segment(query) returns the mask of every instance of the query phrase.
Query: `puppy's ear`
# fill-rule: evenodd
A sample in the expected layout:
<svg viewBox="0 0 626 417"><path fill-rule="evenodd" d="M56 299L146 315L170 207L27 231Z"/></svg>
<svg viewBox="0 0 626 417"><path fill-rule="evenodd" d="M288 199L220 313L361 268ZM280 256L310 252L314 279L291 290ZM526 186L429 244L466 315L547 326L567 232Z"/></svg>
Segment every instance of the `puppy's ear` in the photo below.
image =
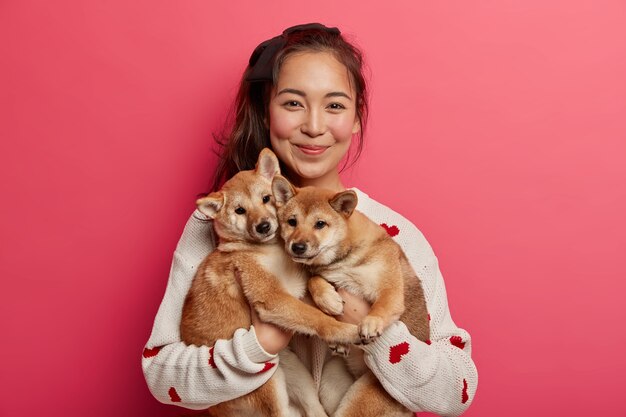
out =
<svg viewBox="0 0 626 417"><path fill-rule="evenodd" d="M268 148L264 148L260 153L257 162L255 170L256 173L270 180L277 174L280 174L279 162L275 154Z"/></svg>
<svg viewBox="0 0 626 417"><path fill-rule="evenodd" d="M215 216L222 207L224 203L224 197L223 193L219 192L214 192L205 197L201 198L196 201L197 206L200 211L211 219L215 218Z"/></svg>
<svg viewBox="0 0 626 417"><path fill-rule="evenodd" d="M288 201L296 194L296 190L288 180L279 174L274 177L272 184L272 191L275 201L276 206L280 207Z"/></svg>
<svg viewBox="0 0 626 417"><path fill-rule="evenodd" d="M336 194L329 200L329 203L333 209L347 218L350 217L356 207L358 202L358 198L355 192L351 190L347 190Z"/></svg>

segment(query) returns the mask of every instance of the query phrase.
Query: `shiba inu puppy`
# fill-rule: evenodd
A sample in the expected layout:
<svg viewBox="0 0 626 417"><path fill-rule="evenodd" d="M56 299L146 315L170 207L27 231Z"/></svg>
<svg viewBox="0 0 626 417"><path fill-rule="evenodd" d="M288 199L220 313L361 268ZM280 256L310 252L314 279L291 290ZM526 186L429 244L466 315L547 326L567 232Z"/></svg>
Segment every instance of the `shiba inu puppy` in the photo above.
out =
<svg viewBox="0 0 626 417"><path fill-rule="evenodd" d="M272 189L278 211L281 234L285 244L285 249L295 262L305 265L312 275L307 286L316 304L324 311L332 315L343 314L343 303L334 288L343 288L371 302L371 310L359 325L360 342L366 344L382 334L383 330L393 321L400 319L405 323L412 334L422 341L428 340L430 331L427 308L420 281L399 245L377 224L355 209L357 205L357 194L350 190L338 193L314 187L295 188L283 177L278 175L274 177ZM364 364L362 349L352 349L347 360L348 368L357 380L353 383L337 380L342 378L332 360L325 365L333 367L330 378L323 377L320 395L327 412L337 417L370 416L412 416L411 412L391 398ZM334 389L325 389L323 384L331 384Z"/></svg>
<svg viewBox="0 0 626 417"><path fill-rule="evenodd" d="M342 323L300 300L306 291L308 275L301 265L293 262L283 249L284 245L278 233L276 210L272 201L271 180L279 171L279 164L275 155L267 148L261 152L254 170L240 172L224 184L221 190L198 200L199 210L213 220L213 226L220 243L200 265L184 303L180 328L182 340L188 344L213 346L217 339L230 339L237 328L249 328L251 324L250 306L255 309L261 320L273 323L283 328L310 335L316 335L330 343L351 343L358 340L357 326ZM312 377L293 353L286 349L281 353L278 369L268 382L253 392L240 398L225 402L211 408L212 416L253 416L276 417L289 416L289 399L301 408L304 416L317 417L327 416L319 401Z"/></svg>

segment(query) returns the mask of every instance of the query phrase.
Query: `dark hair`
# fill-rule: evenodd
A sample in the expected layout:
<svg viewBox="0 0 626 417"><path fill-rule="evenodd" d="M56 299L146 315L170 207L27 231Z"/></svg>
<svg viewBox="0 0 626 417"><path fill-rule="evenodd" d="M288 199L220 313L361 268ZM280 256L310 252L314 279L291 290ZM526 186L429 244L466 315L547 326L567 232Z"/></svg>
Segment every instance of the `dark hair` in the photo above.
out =
<svg viewBox="0 0 626 417"><path fill-rule="evenodd" d="M220 135L214 135L218 146L217 153L219 158L212 183L211 191L219 189L223 183L239 171L254 168L260 151L266 147L271 147L267 122L269 118L268 111L271 89L276 82L282 65L291 54L307 52L329 52L348 69L350 84L356 94L356 115L360 124L360 130L357 135L358 143L354 155L349 155L347 161L342 170L352 165L359 157L363 148L363 138L368 118L368 92L365 78L363 74L364 64L361 51L341 35L338 30L332 31L319 24L319 26L291 32L288 28L280 38L281 46L273 57L272 70L272 79L249 81L250 75L254 68L253 58L262 44L256 49L251 59L251 64L244 71L226 130ZM281 166L281 171L286 172L285 167Z"/></svg>

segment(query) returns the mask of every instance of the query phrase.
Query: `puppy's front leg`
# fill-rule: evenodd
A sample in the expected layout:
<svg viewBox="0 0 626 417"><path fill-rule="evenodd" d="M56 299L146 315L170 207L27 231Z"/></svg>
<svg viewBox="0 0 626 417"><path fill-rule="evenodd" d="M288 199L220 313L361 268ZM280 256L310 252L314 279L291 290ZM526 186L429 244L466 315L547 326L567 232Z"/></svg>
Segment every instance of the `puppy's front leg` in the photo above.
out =
<svg viewBox="0 0 626 417"><path fill-rule="evenodd" d="M400 285L389 285L379 290L378 297L372 306L368 314L359 325L359 333L361 337L361 343L367 344L375 338L381 335L384 329L393 321L398 320L404 311L404 292L401 277L399 278Z"/></svg>
<svg viewBox="0 0 626 417"><path fill-rule="evenodd" d="M327 314L335 316L343 315L345 302L343 299L335 289L334 286L320 276L314 276L308 280L308 289L315 303L321 310ZM350 346L346 344L328 343L329 347L333 355L348 356L350 350Z"/></svg>
<svg viewBox="0 0 626 417"><path fill-rule="evenodd" d="M359 342L358 328L354 325L340 322L332 317L325 314L318 309L305 303L286 292L276 277L259 267L251 270L248 259L248 268L237 268L247 273L241 273L241 282L244 293L250 304L257 312L261 320L277 325L285 329L308 335L316 335L328 343L340 343L349 344Z"/></svg>
<svg viewBox="0 0 626 417"><path fill-rule="evenodd" d="M320 276L314 276L308 280L307 287L315 303L324 313L335 316L342 315L343 313L345 302L335 289L332 284L331 284Z"/></svg>

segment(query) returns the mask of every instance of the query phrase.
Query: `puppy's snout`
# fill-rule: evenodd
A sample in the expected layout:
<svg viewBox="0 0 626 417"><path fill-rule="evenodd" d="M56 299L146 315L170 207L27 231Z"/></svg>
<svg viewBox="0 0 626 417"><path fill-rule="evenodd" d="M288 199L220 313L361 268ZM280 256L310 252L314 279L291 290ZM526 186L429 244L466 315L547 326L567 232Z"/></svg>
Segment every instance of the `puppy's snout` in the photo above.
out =
<svg viewBox="0 0 626 417"><path fill-rule="evenodd" d="M255 229L256 229L257 233L262 234L264 234L268 233L271 227L270 223L266 221L263 222L257 225Z"/></svg>
<svg viewBox="0 0 626 417"><path fill-rule="evenodd" d="M305 253L307 249L307 245L304 243L294 243L291 245L291 249L293 253L297 255L301 255Z"/></svg>

